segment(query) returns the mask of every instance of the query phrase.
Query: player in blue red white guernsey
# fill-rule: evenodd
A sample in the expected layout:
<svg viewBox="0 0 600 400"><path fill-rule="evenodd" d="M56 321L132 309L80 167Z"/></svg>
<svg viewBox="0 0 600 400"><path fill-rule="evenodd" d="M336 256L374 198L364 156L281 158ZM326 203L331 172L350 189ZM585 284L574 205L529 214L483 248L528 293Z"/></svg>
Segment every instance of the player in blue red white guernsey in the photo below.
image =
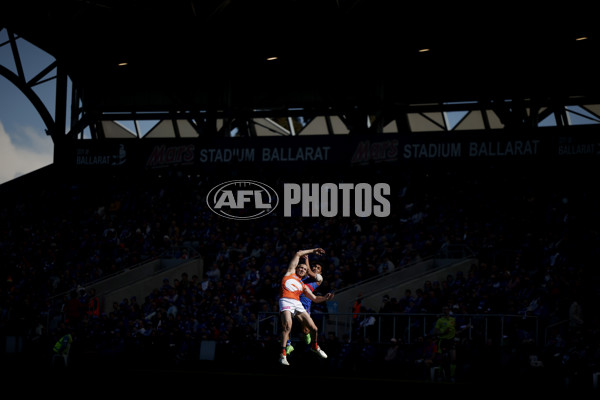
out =
<svg viewBox="0 0 600 400"><path fill-rule="evenodd" d="M312 292L301 280L307 275L308 267L306 264L300 264L301 258L309 254L314 254L321 255L325 253L323 249L318 248L296 252L290 262L281 284L281 293L279 301L279 306L282 325L282 334L281 351L279 363L283 365L289 365L287 359L286 346L289 339L292 328L293 317L295 317L305 326L309 328L311 339L311 350L321 357L326 359L327 355L320 348L317 343L318 329L311 317L300 301L300 296L303 294L312 301L318 303L329 300L334 296L330 293L324 296L316 296Z"/></svg>
<svg viewBox="0 0 600 400"><path fill-rule="evenodd" d="M323 281L322 274L322 267L318 264L310 265L308 255L302 257L301 263L304 263L308 267L306 276L302 280L307 288L314 292L320 286ZM306 296L303 293L300 297L300 300L307 312L310 314L312 301ZM303 326L302 329L304 337L304 340L307 345L311 343L310 329L306 326ZM288 339L286 346L286 352L288 355L295 349L291 344L291 340Z"/></svg>

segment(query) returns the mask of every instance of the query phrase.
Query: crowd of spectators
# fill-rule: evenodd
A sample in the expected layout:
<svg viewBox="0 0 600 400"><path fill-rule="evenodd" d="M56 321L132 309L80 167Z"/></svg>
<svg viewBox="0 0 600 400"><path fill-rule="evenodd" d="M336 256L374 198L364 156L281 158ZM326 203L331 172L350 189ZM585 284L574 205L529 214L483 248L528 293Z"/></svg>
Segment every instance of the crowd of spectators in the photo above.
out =
<svg viewBox="0 0 600 400"><path fill-rule="evenodd" d="M264 323L257 343L257 321L262 313L275 312L280 279L290 256L298 249L319 246L328 251L320 261L325 269L323 291L335 291L390 270L404 268L424 257L432 256L449 245L464 245L473 251L481 261L464 272L416 290L412 299L389 299L396 306L381 311L395 313L438 313L442 305L450 304L456 313L503 313L541 316L550 324L568 318L570 308L575 299L584 307L586 324L586 356L598 357L598 325L590 302L599 294L594 284L598 237L586 224L597 219L594 196L576 179L559 169L513 173L493 166L476 170L468 166L452 169L421 167L399 174L388 166L365 167L364 176L392 183L392 216L385 218L294 218L291 222L277 214L251 221L232 221L217 216L206 207L205 195L221 177L199 176L180 171L155 172L142 179L111 178L103 180L43 182L3 198L1 211L0 252L3 261L0 300L0 327L4 335L25 336L28 351L44 353L65 330L74 331L79 355L95 359L127 356L140 362L181 363L197 359L200 343L207 338L227 345L223 350L240 357L253 357L266 346L277 346L278 335ZM154 289L145 299L125 299L97 317L86 314L90 293L83 289L92 282L155 257L190 257L187 248L203 256L205 276L185 276ZM359 174L359 170L331 172L327 177L305 169L284 176L293 181L349 180L343 174ZM347 341L326 334L332 362L340 359ZM365 337L358 343L356 360L377 354ZM256 172L276 186L282 177ZM555 346L582 345L562 342Z"/></svg>

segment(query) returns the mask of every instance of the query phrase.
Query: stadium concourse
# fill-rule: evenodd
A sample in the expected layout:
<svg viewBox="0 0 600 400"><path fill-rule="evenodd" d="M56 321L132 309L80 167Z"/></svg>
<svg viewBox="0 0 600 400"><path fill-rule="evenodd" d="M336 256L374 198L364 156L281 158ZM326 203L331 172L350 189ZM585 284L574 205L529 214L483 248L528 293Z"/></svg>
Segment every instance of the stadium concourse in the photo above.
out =
<svg viewBox="0 0 600 400"><path fill-rule="evenodd" d="M476 389L499 391L527 387L535 391L591 389L592 372L597 371L599 351L597 270L598 237L593 228L598 220L597 195L583 174L575 174L583 165L531 167L513 162L511 170L501 163L477 164L478 168L457 163L446 169L432 163L399 171L377 164L349 171L343 168L286 170L285 179L294 182L384 181L390 183L392 214L386 218L283 218L278 213L250 221L234 221L216 216L206 205L206 193L216 184L230 177L248 176L248 171L191 175L176 171L150 171L144 176L125 177L58 174L51 168L3 186L1 255L3 262L1 326L4 340L18 338L18 348L4 353L3 361L18 381L23 378L54 380L68 376L76 386L87 384L90 374L99 382L126 382L134 389L151 390L155 381L198 388L220 382L222 390L245 391L248 385L262 392L265 388L312 382L324 393L336 394L355 386L455 392ZM568 319L571 302L578 300L584 309L584 326L548 332L542 343L532 346L528 331L516 330L504 345L463 344L456 382L431 382L429 372L416 366L417 355L408 356L418 343L402 343L406 356L391 367L383 359L391 340L375 343L357 334L350 345L352 356L345 360L324 331L320 343L330 355L328 361L310 358L299 348L288 371L276 363L279 346L277 334L257 339L254 321L260 310L277 311L278 282L293 250L318 246L326 249L323 290L338 290L378 274L378 267L387 255L397 268L406 268L412 261L437 253L444 244L465 244L477 254L480 263L417 310L437 315L444 303L456 304L460 312L513 314L528 313L539 318L543 328ZM191 243L204 259L206 275L156 288L143 299L126 299L96 318L69 313L68 296L54 304L48 300L66 294L82 300L87 284L170 251L174 243ZM51 364L53 344L67 331L75 337L67 368ZM215 361L200 361L197 356L201 340L215 340L219 349ZM255 170L251 173L274 186L284 171ZM529 356L535 353L546 367L531 368Z"/></svg>

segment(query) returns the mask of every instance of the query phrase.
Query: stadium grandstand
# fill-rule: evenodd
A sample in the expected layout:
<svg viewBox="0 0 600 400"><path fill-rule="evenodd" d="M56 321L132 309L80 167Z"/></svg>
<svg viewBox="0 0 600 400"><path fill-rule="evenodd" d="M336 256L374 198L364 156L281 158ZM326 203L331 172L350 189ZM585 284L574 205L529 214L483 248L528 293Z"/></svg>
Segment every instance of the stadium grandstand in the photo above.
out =
<svg viewBox="0 0 600 400"><path fill-rule="evenodd" d="M53 164L0 185L0 349L3 365L14 382L44 382L43 389L81 387L109 394L129 388L153 395L153 384L199 392L217 384L223 395L289 389L321 395L355 393L357 389L464 395L598 391L600 348L599 197L594 172L599 168L600 86L597 78L600 37L593 10L508 7L482 12L451 5L355 0L287 1L52 1L4 1L0 7L0 29L16 69L0 58L0 79L10 80L31 102L43 120L55 147ZM319 359L303 344L297 325L292 332L295 348L288 367L277 364L281 345L278 300L282 277L294 252L318 246L327 252L309 261L323 265L323 283L315 293L336 295L332 301L313 305L311 314L319 329L319 344L329 358ZM437 341L435 325L447 306L456 321L456 362L450 375L447 352L429 354L429 344ZM18 48L25 40L51 55L54 60L33 76L25 75ZM54 103L46 104L35 93L36 84L55 82Z"/></svg>

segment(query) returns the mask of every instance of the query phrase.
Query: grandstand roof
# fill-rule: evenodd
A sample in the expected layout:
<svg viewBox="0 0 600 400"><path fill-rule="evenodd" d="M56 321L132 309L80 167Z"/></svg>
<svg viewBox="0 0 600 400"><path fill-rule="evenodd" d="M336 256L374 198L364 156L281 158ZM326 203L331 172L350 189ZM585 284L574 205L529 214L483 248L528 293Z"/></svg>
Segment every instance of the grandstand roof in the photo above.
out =
<svg viewBox="0 0 600 400"><path fill-rule="evenodd" d="M80 88L90 111L147 111L155 109L194 109L206 107L228 107L239 110L284 107L330 108L336 105L414 103L463 101L490 98L540 96L561 94L569 96L592 95L598 92L596 55L600 41L594 10L567 6L530 9L500 3L483 8L456 7L452 2L412 2L349 0L296 1L292 0L191 0L187 1L129 0L12 0L1 3L0 27L4 26L56 57Z"/></svg>

